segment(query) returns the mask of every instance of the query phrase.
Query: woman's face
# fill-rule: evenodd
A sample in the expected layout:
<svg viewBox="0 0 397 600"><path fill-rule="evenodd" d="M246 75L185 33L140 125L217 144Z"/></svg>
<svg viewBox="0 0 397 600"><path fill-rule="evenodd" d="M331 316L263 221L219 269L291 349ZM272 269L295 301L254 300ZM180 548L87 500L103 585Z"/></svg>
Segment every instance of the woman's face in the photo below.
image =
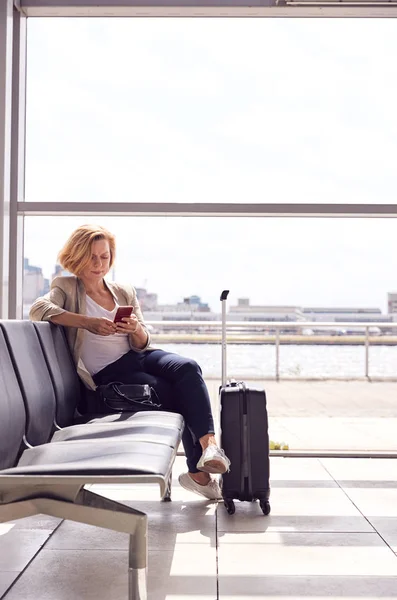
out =
<svg viewBox="0 0 397 600"><path fill-rule="evenodd" d="M93 282L101 279L108 273L110 266L109 264L111 256L108 241L104 239L92 242L90 261L83 271L81 272L80 277Z"/></svg>

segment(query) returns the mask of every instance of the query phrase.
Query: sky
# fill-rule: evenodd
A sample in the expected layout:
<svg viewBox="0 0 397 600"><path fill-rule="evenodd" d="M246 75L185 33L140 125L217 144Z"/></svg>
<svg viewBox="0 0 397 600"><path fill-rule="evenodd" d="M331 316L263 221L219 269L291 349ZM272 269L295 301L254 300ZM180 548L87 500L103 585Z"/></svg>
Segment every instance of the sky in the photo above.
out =
<svg viewBox="0 0 397 600"><path fill-rule="evenodd" d="M397 23L392 19L28 19L26 201L99 202L242 202L395 203L397 196L397 63ZM26 217L25 222L25 255L50 278L58 251L74 228L87 221L106 225L117 235L116 279L157 292L161 303L175 302L196 293L216 311L221 290L229 287L231 303L248 296L253 304L275 304L305 306L357 306L386 308L387 292L397 290L397 220L391 219L204 218L160 218Z"/></svg>

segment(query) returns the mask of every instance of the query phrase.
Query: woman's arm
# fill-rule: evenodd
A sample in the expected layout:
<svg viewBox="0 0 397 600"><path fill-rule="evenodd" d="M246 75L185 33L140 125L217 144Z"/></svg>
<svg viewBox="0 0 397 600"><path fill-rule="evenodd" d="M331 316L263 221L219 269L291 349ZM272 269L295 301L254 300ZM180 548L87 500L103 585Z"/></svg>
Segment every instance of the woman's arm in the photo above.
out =
<svg viewBox="0 0 397 600"><path fill-rule="evenodd" d="M102 318L90 317L66 311L65 310L62 314L56 315L49 318L52 323L59 325L85 329L97 335L107 336L116 333L117 327L114 322L106 318Z"/></svg>
<svg viewBox="0 0 397 600"><path fill-rule="evenodd" d="M37 299L33 304L30 310L29 316L32 321L50 321L55 324L63 326L78 328L82 328L99 335L110 335L116 332L116 326L111 320L104 318L89 317L64 309L67 304L67 294L63 288L65 287L65 281L58 277L53 280L51 284L51 290L45 295Z"/></svg>
<svg viewBox="0 0 397 600"><path fill-rule="evenodd" d="M84 315L82 315L66 311L64 311L60 314L54 315L49 317L48 320L57 325L87 329L87 320L88 318Z"/></svg>
<svg viewBox="0 0 397 600"><path fill-rule="evenodd" d="M134 349L145 350L149 344L148 333L145 326L144 328L141 323L137 320L136 332L129 335L130 344Z"/></svg>
<svg viewBox="0 0 397 600"><path fill-rule="evenodd" d="M34 321L45 321L52 320L53 317L61 315L66 312L64 308L66 301L66 294L62 287L57 285L57 280L60 278L55 278L51 284L51 288L49 292L43 296L36 299L31 308L29 314L29 318Z"/></svg>
<svg viewBox="0 0 397 600"><path fill-rule="evenodd" d="M58 325L80 328L86 328L87 322L87 317L82 315L65 310L66 296L64 289L58 285L55 278L51 285L51 290L43 296L36 299L30 310L29 316L32 321L50 321Z"/></svg>
<svg viewBox="0 0 397 600"><path fill-rule="evenodd" d="M150 343L150 334L144 322L144 319L136 293L135 289L136 288L132 287L132 293L131 304L134 308L133 313L137 320L135 325L136 329L134 332L129 334L129 342L132 349L142 351L148 347Z"/></svg>

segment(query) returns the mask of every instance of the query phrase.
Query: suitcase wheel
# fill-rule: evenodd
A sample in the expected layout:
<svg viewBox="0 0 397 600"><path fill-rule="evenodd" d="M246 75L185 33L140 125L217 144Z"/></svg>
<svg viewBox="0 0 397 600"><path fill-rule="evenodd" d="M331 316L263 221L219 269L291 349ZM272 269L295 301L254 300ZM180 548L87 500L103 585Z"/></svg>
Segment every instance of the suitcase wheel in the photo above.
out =
<svg viewBox="0 0 397 600"><path fill-rule="evenodd" d="M271 509L269 501L266 499L259 499L260 507L264 515L268 515L270 513Z"/></svg>
<svg viewBox="0 0 397 600"><path fill-rule="evenodd" d="M235 513L235 505L233 500L232 499L224 498L224 505L229 515L231 515Z"/></svg>

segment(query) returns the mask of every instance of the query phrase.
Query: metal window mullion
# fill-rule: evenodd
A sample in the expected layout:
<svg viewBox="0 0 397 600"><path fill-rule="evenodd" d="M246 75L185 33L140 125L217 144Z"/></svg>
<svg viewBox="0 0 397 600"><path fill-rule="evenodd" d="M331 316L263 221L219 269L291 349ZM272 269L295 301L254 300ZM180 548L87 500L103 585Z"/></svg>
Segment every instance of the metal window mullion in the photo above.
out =
<svg viewBox="0 0 397 600"><path fill-rule="evenodd" d="M34 17L194 17L336 17L390 17L397 16L396 4L395 0L380 1L376 0L369 1L355 0L322 1L260 0L19 0L21 9L27 16Z"/></svg>
<svg viewBox="0 0 397 600"><path fill-rule="evenodd" d="M26 216L42 216L57 215L71 216L78 215L135 216L180 217L187 216L216 217L291 217L322 218L326 217L345 218L378 218L397 217L397 204L302 204L276 203L278 204L252 203L164 203L159 202L145 203L123 202L18 202L18 214Z"/></svg>
<svg viewBox="0 0 397 600"><path fill-rule="evenodd" d="M367 325L365 328L365 376L368 380L369 378L369 341L370 343L369 336L369 328Z"/></svg>
<svg viewBox="0 0 397 600"><path fill-rule="evenodd" d="M276 371L275 375L276 377L276 381L279 381L280 377L280 327L276 327L276 340L275 344L276 358Z"/></svg>
<svg viewBox="0 0 397 600"><path fill-rule="evenodd" d="M27 18L14 8L12 84L12 111L11 144L10 187L10 235L9 258L9 318L22 318L23 310L23 273L24 217L18 214L18 201L24 200L25 177L25 132L26 110L26 66L27 44L26 34Z"/></svg>
<svg viewBox="0 0 397 600"><path fill-rule="evenodd" d="M10 216L11 141L11 115L12 87L12 47L13 25L13 0L3 0L0 4L0 318L8 318L9 262Z"/></svg>

